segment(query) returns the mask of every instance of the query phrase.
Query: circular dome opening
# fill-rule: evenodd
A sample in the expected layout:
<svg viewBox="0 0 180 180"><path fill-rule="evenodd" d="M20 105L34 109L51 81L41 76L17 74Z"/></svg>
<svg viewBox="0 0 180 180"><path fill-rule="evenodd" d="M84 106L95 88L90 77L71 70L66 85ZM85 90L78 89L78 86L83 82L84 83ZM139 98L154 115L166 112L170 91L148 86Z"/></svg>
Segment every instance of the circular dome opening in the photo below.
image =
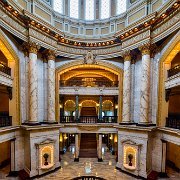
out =
<svg viewBox="0 0 180 180"><path fill-rule="evenodd" d="M53 0L53 10L63 15L68 16L71 18L83 20L88 21L102 20L107 19L111 17L119 15L125 12L126 12L126 8L127 0L66 0L68 1L62 0Z"/></svg>

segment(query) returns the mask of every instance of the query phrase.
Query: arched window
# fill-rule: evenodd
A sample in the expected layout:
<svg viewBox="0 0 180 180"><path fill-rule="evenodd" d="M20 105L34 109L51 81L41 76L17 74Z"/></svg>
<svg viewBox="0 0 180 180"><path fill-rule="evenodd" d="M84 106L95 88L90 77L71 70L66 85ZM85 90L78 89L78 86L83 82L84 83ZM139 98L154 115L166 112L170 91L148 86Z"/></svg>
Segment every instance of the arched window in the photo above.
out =
<svg viewBox="0 0 180 180"><path fill-rule="evenodd" d="M117 0L117 15L124 13L126 10L126 1L128 0Z"/></svg>
<svg viewBox="0 0 180 180"><path fill-rule="evenodd" d="M79 0L70 0L70 17L72 17L78 19L79 17Z"/></svg>
<svg viewBox="0 0 180 180"><path fill-rule="evenodd" d="M110 17L110 0L101 0L100 13L100 15L101 19L105 19Z"/></svg>
<svg viewBox="0 0 180 180"><path fill-rule="evenodd" d="M63 0L54 0L53 2L53 6L55 11L61 14L63 14Z"/></svg>
<svg viewBox="0 0 180 180"><path fill-rule="evenodd" d="M88 20L94 20L95 16L94 18L94 9L95 3L94 2L96 1L92 0L85 0L85 19Z"/></svg>

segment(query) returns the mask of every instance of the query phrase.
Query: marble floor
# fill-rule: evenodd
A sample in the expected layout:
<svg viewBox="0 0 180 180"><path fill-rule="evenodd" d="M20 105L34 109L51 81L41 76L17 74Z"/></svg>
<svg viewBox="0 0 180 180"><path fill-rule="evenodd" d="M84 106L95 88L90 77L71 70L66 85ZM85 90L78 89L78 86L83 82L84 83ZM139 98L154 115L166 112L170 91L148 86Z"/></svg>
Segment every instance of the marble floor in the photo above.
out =
<svg viewBox="0 0 180 180"><path fill-rule="evenodd" d="M45 180L43 179L50 180L69 180L76 177L81 176L87 176L89 175L103 177L104 179L111 180L134 180L137 178L132 178L132 177L125 174L115 169L116 162L115 160L115 156L111 155L111 153L104 150L103 162L97 162L97 158L81 158L80 157L79 162L74 162L74 158L72 153L68 151L62 156L61 157L61 164L62 168L59 170L51 174L46 176L47 177L38 178L38 180ZM91 164L91 171L90 173L86 173L85 169L86 163Z"/></svg>
<svg viewBox="0 0 180 180"><path fill-rule="evenodd" d="M74 154L73 156L74 151L74 147L72 145L69 150L63 155L61 157L61 166L62 168L48 175L40 177L41 178L36 178L36 180L70 180L75 177L81 176L85 176L89 175L103 177L104 179L111 180L136 180L136 178L134 178L123 173L115 169L116 162L115 160L115 156L113 155L108 151L104 145L103 150L103 162L97 162L97 158L80 158L80 162L74 162ZM180 180L180 174L174 171L170 168L167 168L167 170L169 178L160 178L157 180ZM0 179L16 180L19 178L7 177L6 177L9 171L9 167L7 167L0 170ZM89 166L91 166L91 172L89 172Z"/></svg>

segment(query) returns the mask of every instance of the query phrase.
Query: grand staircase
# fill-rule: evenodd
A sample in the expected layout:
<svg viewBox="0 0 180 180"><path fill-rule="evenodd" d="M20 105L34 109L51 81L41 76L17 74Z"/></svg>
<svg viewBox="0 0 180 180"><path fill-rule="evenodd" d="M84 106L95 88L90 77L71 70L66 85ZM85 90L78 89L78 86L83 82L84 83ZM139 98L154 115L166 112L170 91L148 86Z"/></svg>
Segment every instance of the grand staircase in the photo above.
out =
<svg viewBox="0 0 180 180"><path fill-rule="evenodd" d="M91 133L87 134L82 133L81 136L80 148L80 152L79 157L82 158L97 158L97 145L96 134Z"/></svg>

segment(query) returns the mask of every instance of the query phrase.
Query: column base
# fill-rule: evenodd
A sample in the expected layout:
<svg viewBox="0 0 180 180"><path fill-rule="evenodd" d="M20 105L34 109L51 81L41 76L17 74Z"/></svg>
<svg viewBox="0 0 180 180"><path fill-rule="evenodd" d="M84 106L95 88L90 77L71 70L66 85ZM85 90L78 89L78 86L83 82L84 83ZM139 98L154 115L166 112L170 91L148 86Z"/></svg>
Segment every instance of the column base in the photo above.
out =
<svg viewBox="0 0 180 180"><path fill-rule="evenodd" d="M34 126L41 125L41 123L39 122L24 122L26 123L22 123L22 125Z"/></svg>
<svg viewBox="0 0 180 180"><path fill-rule="evenodd" d="M98 162L103 162L103 159L102 158L98 158Z"/></svg>
<svg viewBox="0 0 180 180"><path fill-rule="evenodd" d="M79 158L74 158L74 162L79 162Z"/></svg>
<svg viewBox="0 0 180 180"><path fill-rule="evenodd" d="M58 124L58 122L54 121L45 121L41 122L41 124Z"/></svg>
<svg viewBox="0 0 180 180"><path fill-rule="evenodd" d="M136 126L147 127L156 126L156 124L150 123L137 123Z"/></svg>
<svg viewBox="0 0 180 180"><path fill-rule="evenodd" d="M118 124L122 125L136 125L138 123L132 122L122 122Z"/></svg>
<svg viewBox="0 0 180 180"><path fill-rule="evenodd" d="M169 178L167 174L168 173L162 172L160 172L159 175L159 177L164 178Z"/></svg>

